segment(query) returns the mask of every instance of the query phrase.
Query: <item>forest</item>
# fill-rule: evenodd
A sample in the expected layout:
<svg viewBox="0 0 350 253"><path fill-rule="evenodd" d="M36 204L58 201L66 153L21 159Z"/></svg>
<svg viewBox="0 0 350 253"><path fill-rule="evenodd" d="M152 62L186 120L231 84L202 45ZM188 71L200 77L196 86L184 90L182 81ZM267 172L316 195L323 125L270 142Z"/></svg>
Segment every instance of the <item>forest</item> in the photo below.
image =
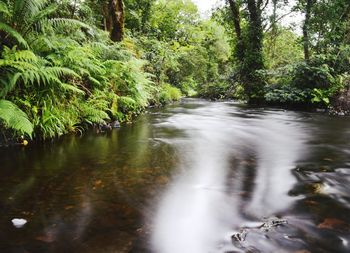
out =
<svg viewBox="0 0 350 253"><path fill-rule="evenodd" d="M321 108L335 114L344 115L350 113L350 73L350 4L348 0L229 0L213 9L209 18L201 16L196 5L188 0L0 0L0 122L2 142L10 142L19 139L52 139L68 133L80 133L92 126L105 126L113 122L129 122L149 106L159 106L176 101L183 97L201 97L211 99L232 99L252 104L269 105L292 108ZM303 19L293 25L285 25L285 18L296 12Z"/></svg>
<svg viewBox="0 0 350 253"><path fill-rule="evenodd" d="M7 253L337 253L350 253L350 0L0 0L0 252Z"/></svg>

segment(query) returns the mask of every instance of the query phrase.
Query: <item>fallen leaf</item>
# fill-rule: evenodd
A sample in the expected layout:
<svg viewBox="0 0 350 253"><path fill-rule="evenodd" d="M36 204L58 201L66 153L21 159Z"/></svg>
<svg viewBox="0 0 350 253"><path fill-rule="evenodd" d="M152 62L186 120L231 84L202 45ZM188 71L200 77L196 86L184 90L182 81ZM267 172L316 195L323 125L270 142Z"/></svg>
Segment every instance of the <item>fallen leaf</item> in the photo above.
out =
<svg viewBox="0 0 350 253"><path fill-rule="evenodd" d="M102 184L102 180L97 180L94 182L94 186L97 187L101 185Z"/></svg>
<svg viewBox="0 0 350 253"><path fill-rule="evenodd" d="M44 235L38 236L35 238L36 240L48 243L51 243L55 241L55 237L53 233L48 233Z"/></svg>
<svg viewBox="0 0 350 253"><path fill-rule="evenodd" d="M326 218L323 222L318 225L318 228L323 229L346 229L350 226L347 223L341 220L334 218Z"/></svg>

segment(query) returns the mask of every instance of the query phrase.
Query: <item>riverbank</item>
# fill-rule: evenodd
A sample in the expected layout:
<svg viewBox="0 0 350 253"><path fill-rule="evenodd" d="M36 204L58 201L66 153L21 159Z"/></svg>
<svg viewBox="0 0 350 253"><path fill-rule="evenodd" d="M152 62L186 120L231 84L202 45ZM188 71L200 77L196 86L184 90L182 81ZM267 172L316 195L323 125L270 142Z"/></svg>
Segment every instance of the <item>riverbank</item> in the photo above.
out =
<svg viewBox="0 0 350 253"><path fill-rule="evenodd" d="M123 112L119 112L119 119L121 120L115 119L113 120L109 117L103 120L98 123L94 123L90 122L88 124L84 124L84 120L79 124L77 124L69 130L62 129L63 133L53 136L49 138L43 138L40 135L35 138L31 138L31 136L25 135L19 135L19 133L14 133L11 129L7 129L0 125L0 147L22 146L26 146L31 143L36 143L46 141L54 141L65 135L83 135L86 131L90 129L98 134L99 133L104 133L121 127L122 124L128 124L133 122L140 114L144 113L147 109L152 108L162 107L178 102L181 98L181 92L176 90L175 89L176 94L174 95L167 91L163 92L160 96L161 97L160 102L155 103L146 107L135 110L135 107L131 108L131 107L128 108L130 111L123 110ZM105 109L106 113L110 109ZM170 88L171 90L174 88Z"/></svg>

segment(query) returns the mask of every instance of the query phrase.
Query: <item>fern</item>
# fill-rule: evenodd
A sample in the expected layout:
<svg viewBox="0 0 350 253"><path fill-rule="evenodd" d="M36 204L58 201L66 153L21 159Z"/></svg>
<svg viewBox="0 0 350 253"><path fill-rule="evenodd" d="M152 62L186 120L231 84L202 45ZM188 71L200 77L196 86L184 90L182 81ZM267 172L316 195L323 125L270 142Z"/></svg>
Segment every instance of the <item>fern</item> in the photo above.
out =
<svg viewBox="0 0 350 253"><path fill-rule="evenodd" d="M92 27L78 20L66 18L49 18L57 9L59 7L55 4L51 4L51 1L47 0L7 0L9 1L0 0L0 15L0 26L0 30L15 40L19 44L25 48L29 48L37 38L39 34L43 34L47 30L52 31L50 30L56 31L60 28L65 27L80 27L85 29L92 33L93 31ZM6 46L11 46L17 43L2 41Z"/></svg>
<svg viewBox="0 0 350 253"><path fill-rule="evenodd" d="M108 120L110 119L109 115L106 112L107 108L109 108L107 96L107 94L102 91L96 91L87 101L82 103L80 106L81 113L82 119L85 122L92 125L93 124L105 124L107 119Z"/></svg>
<svg viewBox="0 0 350 253"><path fill-rule="evenodd" d="M2 13L4 15L9 16L11 15L6 3L5 3L1 1L0 2L0 13Z"/></svg>
<svg viewBox="0 0 350 253"><path fill-rule="evenodd" d="M12 37L16 39L18 43L19 43L26 48L29 48L29 46L27 42L22 36L22 35L10 26L2 22L0 22L0 31L3 31L10 35Z"/></svg>
<svg viewBox="0 0 350 253"><path fill-rule="evenodd" d="M86 24L85 23L75 19L63 18L51 18L53 19L48 19L46 22L51 25L51 26L55 28L63 26L63 27L76 26L84 28L89 30L93 30L92 27Z"/></svg>
<svg viewBox="0 0 350 253"><path fill-rule="evenodd" d="M26 114L21 110L13 103L7 100L0 100L0 119L7 128L10 128L19 132L23 134L28 134L31 138L33 131L33 125L29 120Z"/></svg>
<svg viewBox="0 0 350 253"><path fill-rule="evenodd" d="M85 93L79 89L61 81L62 77L80 78L80 76L71 69L62 67L55 66L53 67L44 65L48 63L47 61L38 57L30 50L17 51L14 49L5 48L3 54L3 59L0 59L0 69L7 70L7 74L3 78L7 81L5 86L0 94L3 97L9 92L14 89L17 83L22 82L24 86L30 86L34 85L41 86L48 86L53 89L57 88L71 91L78 93Z"/></svg>

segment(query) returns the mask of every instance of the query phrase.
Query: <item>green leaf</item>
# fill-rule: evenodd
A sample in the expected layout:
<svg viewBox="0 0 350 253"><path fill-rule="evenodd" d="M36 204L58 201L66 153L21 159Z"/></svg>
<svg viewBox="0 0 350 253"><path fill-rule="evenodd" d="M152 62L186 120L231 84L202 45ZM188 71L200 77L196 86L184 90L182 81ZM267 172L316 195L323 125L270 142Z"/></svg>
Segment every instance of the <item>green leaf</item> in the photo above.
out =
<svg viewBox="0 0 350 253"><path fill-rule="evenodd" d="M0 13L2 13L9 16L10 14L10 12L7 7L5 3L4 2L0 2Z"/></svg>
<svg viewBox="0 0 350 253"><path fill-rule="evenodd" d="M13 103L7 100L0 100L0 121L4 122L5 127L13 129L20 132L20 133L29 135L31 138L33 131L33 125L29 120L27 114L20 109Z"/></svg>
<svg viewBox="0 0 350 253"><path fill-rule="evenodd" d="M7 33L12 37L14 38L22 45L26 48L29 48L29 46L27 42L22 36L21 34L14 29L8 25L4 23L0 22L0 30L1 30Z"/></svg>

